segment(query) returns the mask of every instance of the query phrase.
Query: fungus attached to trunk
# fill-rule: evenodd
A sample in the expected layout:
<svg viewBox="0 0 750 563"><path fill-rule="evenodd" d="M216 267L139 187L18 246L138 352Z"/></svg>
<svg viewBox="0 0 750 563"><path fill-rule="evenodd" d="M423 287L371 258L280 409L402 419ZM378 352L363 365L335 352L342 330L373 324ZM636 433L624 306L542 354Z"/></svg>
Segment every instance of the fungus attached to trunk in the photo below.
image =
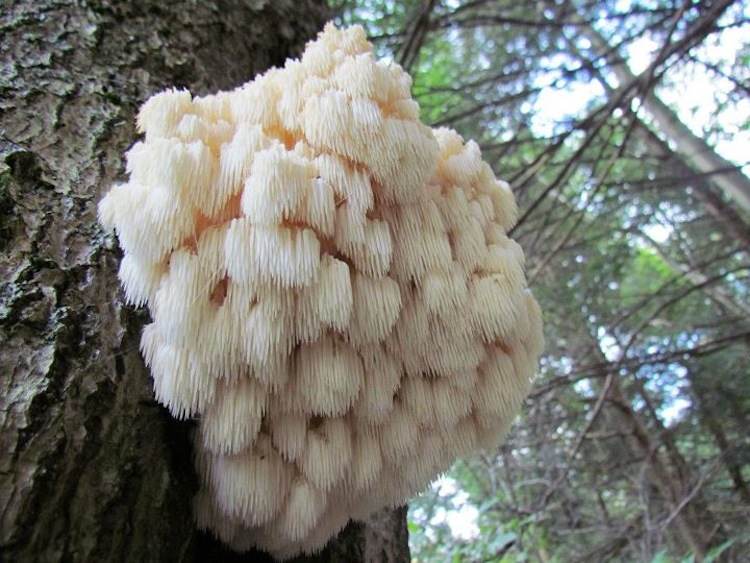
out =
<svg viewBox="0 0 750 563"><path fill-rule="evenodd" d="M319 549L350 520L386 506L400 504L423 488L459 456L498 445L528 392L542 346L540 310L525 284L522 250L507 235L517 213L509 185L497 180L476 144L447 129L432 130L418 121L418 106L410 97L411 79L399 66L376 61L361 27L339 30L329 25L298 60L291 60L235 90L198 98L174 89L153 96L141 109L137 126L146 136L126 154L130 182L114 187L98 206L101 224L116 230L125 254L119 273L128 301L149 306L153 320L142 336L142 351L153 376L156 397L177 417L199 418L196 444L203 488L195 502L197 522L240 551L255 546L282 558Z"/></svg>

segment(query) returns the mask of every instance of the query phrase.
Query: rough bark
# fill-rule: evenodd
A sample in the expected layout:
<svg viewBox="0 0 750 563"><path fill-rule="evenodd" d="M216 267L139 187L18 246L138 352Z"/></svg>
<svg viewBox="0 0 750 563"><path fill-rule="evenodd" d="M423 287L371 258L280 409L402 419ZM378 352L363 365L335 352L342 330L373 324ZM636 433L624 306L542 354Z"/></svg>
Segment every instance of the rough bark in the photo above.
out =
<svg viewBox="0 0 750 563"><path fill-rule="evenodd" d="M29 0L3 3L0 18L0 425L0 554L9 561L198 561L222 550L211 538L195 532L190 507L196 485L190 443L191 423L174 421L153 399L149 377L137 348L146 313L123 305L116 273L119 257L114 238L103 235L96 222L96 202L123 172L122 154L135 139L134 114L141 102L153 93L169 86L186 87L198 95L235 86L300 50L322 24L326 11L319 0L100 1ZM389 513L363 525L350 526L317 560L363 560L380 545L388 553L370 560L408 560L403 513ZM268 560L260 553L243 560ZM376 532L388 528L381 539Z"/></svg>

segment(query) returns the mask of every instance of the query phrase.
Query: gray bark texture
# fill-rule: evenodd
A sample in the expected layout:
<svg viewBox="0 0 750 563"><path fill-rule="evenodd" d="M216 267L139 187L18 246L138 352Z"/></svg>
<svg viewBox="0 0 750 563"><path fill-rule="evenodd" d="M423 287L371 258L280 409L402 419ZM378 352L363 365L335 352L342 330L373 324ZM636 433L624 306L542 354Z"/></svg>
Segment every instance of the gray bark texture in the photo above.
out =
<svg viewBox="0 0 750 563"><path fill-rule="evenodd" d="M264 554L232 554L193 527L191 504L197 486L190 443L191 423L176 422L153 400L149 375L140 357L138 343L148 313L124 305L116 276L120 255L114 240L98 228L95 206L114 181L124 177L122 154L135 141L134 117L138 107L148 96L170 86L185 87L197 95L233 87L301 50L329 15L320 0L186 0L170 1L1 0L0 27L0 559L4 561L270 561ZM382 513L365 524L351 524L323 553L305 561L409 561L404 509Z"/></svg>

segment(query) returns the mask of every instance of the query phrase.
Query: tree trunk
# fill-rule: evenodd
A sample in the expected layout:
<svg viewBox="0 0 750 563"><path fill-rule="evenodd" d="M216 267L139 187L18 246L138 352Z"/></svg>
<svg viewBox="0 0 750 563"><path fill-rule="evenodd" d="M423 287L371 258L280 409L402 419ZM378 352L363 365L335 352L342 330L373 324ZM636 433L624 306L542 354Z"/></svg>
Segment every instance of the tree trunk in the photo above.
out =
<svg viewBox="0 0 750 563"><path fill-rule="evenodd" d="M673 524L679 536L681 545L690 549L696 561L703 561L709 548L719 540L719 528L715 516L706 508L700 489L693 492L694 479L689 466L672 441L667 430L660 421L641 382L634 380L637 398L645 402L647 411L651 414L651 426L647 426L643 418L633 410L634 392L626 387L622 376L615 376L607 392L607 402L612 408L604 409L606 415L602 424L609 426L616 431L626 430L626 440L622 444L634 453L631 457L643 459L649 483L654 486L669 512L668 520L663 525L666 529L668 522ZM609 369L615 369L600 349L596 340L592 343L596 359ZM593 386L600 393L604 391L596 381ZM666 449L666 456L661 452L662 448Z"/></svg>
<svg viewBox="0 0 750 563"><path fill-rule="evenodd" d="M636 125L632 134L648 147L651 156L662 159L664 168L668 171L674 182L693 187L695 196L709 215L716 221L717 228L722 231L729 240L734 240L746 249L750 250L750 226L736 209L726 202L710 182L712 175L699 173L695 170L678 154L673 152L665 141L660 139L637 115L632 115L636 120Z"/></svg>
<svg viewBox="0 0 750 563"><path fill-rule="evenodd" d="M728 238L733 239L746 248L750 248L750 227L739 211L726 202L733 201L729 196L726 201L722 196L727 194L718 178L726 174L726 170L704 169L691 164L684 153L673 151L669 144L654 133L638 114L630 112L629 117L635 120L633 135L647 146L651 155L662 160L665 168L669 170L674 177L673 181L695 187L694 194L704 208L717 222L717 226ZM599 70L587 59L582 54L574 41L569 39L568 44L572 50L591 71L594 77L611 97L616 89L610 85ZM609 47L604 38L589 26L584 26L585 31L592 34L589 38L593 43L597 53L602 56L609 52ZM613 66L618 70L617 77L620 82L628 79L637 80L624 61L620 60ZM740 179L734 176L734 180L742 184L749 181L739 170ZM671 112L660 100L659 105ZM658 100L656 96L652 94L649 99ZM677 116L672 112L671 119L676 120Z"/></svg>
<svg viewBox="0 0 750 563"><path fill-rule="evenodd" d="M697 171L710 177L711 181L739 206L746 211L750 211L750 179L744 175L740 168L720 156L704 140L693 133L679 118L676 113L659 99L653 91L649 91L642 98L643 107L653 119L660 132L673 142L679 153L685 157ZM603 36L590 26L582 25L579 32L591 42L595 49L602 57L611 52L611 47ZM612 63L611 68L621 86L633 83L638 79L629 68L624 59L617 57ZM732 2L728 0L719 2L714 10L716 20Z"/></svg>
<svg viewBox="0 0 750 563"><path fill-rule="evenodd" d="M668 461L659 450L664 443L665 430L661 427L656 428L660 431L652 434L633 410L629 400L621 387L616 377L611 389L610 398L619 416L618 426L628 428L633 448L645 459L650 479L670 509L669 519L673 522L685 546L690 549L696 561L703 561L708 548L716 539L713 515L707 512L701 513L699 500L691 499L690 494L691 481L685 473L687 468L683 459L674 460L674 451L669 451ZM669 460L676 467L671 470Z"/></svg>
<svg viewBox="0 0 750 563"><path fill-rule="evenodd" d="M729 437L725 431L723 421L729 417L723 412L723 401L715 396L713 386L705 383L712 380L711 375L701 373L695 368L687 369L687 377L692 391L693 401L696 406L699 418L703 426L707 428L713 437L716 447L720 453L720 458L733 484L733 488L745 506L750 506L750 488L743 474L742 465L737 459L736 450L737 442Z"/></svg>
<svg viewBox="0 0 750 563"><path fill-rule="evenodd" d="M750 305L737 300L725 287L715 283L711 283L711 278L705 274L700 268L691 263L679 262L671 257L664 245L660 244L645 232L640 231L639 236L647 245L651 247L672 270L680 272L689 282L699 287L706 296L719 306L722 315L734 316L739 324L744 319L750 319Z"/></svg>
<svg viewBox="0 0 750 563"><path fill-rule="evenodd" d="M29 0L4 3L0 18L0 112L0 384L0 552L6 561L207 561L224 548L194 529L191 505L197 482L193 469L189 423L176 422L153 400L150 380L139 353L139 336L147 313L124 306L117 278L119 255L112 238L104 235L96 224L96 206L101 196L123 172L122 154L135 139L134 114L146 97L169 86L185 87L198 95L233 87L300 50L321 26L327 13L320 0L105 1ZM404 510L378 515L371 522L351 526L315 560L408 561ZM236 556L241 560L269 560L265 555Z"/></svg>

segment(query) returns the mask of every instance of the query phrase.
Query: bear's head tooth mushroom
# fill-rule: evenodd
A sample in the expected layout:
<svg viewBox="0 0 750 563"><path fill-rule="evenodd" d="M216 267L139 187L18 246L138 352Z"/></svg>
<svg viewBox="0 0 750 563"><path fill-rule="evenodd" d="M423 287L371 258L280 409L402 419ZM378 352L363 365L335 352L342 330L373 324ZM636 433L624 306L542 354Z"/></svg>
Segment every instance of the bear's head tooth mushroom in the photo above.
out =
<svg viewBox="0 0 750 563"><path fill-rule="evenodd" d="M233 91L198 98L174 89L152 96L139 111L137 126L146 137L127 153L128 183L114 187L98 206L101 224L116 231L125 254L118 272L128 301L149 306L154 321L142 331L142 353L152 372L156 397L174 416L199 418L196 447L203 488L195 501L196 521L238 551L256 546L282 558L318 550L351 519L404 502L450 466L456 457L498 445L528 392L542 348L541 312L526 286L521 248L506 235L517 215L513 195L481 158L479 147L448 129L431 130L418 120L418 106L410 97L411 78L397 65L376 61L361 26L340 30L329 24L303 55Z"/></svg>

